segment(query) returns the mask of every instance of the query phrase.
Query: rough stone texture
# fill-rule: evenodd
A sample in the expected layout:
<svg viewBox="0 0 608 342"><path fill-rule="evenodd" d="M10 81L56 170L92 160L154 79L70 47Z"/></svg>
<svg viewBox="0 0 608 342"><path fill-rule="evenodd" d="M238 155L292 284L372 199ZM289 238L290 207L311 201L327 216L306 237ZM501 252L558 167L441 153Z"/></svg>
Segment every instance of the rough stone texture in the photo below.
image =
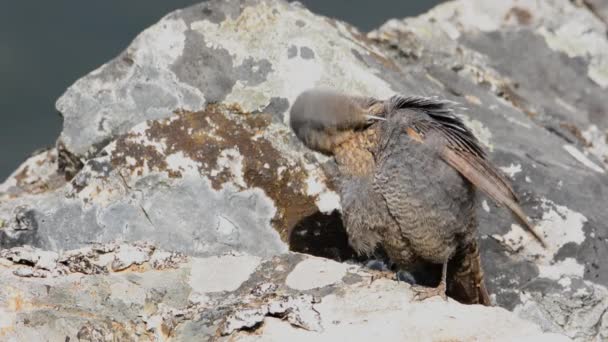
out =
<svg viewBox="0 0 608 342"><path fill-rule="evenodd" d="M161 251L148 244L110 244L89 246L78 250L56 253L18 247L2 251L0 258L0 282L7 285L0 287L0 339L4 341L36 341L40 340L151 341L171 340L260 341L298 340L333 341L345 336L375 336L401 340L479 340L490 341L535 340L569 341L564 335L542 333L539 326L521 319L503 309L463 305L451 300L447 302L437 299L422 303L413 301L409 285L384 279L371 282L372 274L358 266L343 264L302 254L288 253L263 261L251 255L223 255L206 258L188 258ZM292 272L305 273L313 288L309 290L294 290L285 283ZM323 270L300 265L305 263L324 264L327 269L344 268L344 273L331 284L327 284ZM231 276L217 278L211 270L219 265L230 266ZM81 271L80 264L96 265L101 271L93 274ZM129 267L116 272L112 265L117 261L130 263Z"/></svg>
<svg viewBox="0 0 608 342"><path fill-rule="evenodd" d="M56 103L65 121L57 146L28 159L0 188L0 245L4 266L15 285L0 291L18 291L20 298L45 298L65 309L57 311L0 296L1 307L11 308L13 316L0 315L0 332L19 333L11 318L40 309L19 323L49 327L45 336L66 335L92 339L114 333L119 339L136 333L151 338L216 334L220 326L206 324L232 316L231 323L220 328L240 338L270 338L289 331L303 339L322 338L314 323L315 314L353 323L356 333L364 334L373 322L391 322L388 332L415 339L420 330L401 331L404 310L397 293L407 286L383 281L362 293L398 301L394 310L376 303L396 317L362 313L366 319L328 304L352 308L348 294L359 282L345 267L332 264L318 289L301 274L273 273L274 283L249 273L255 264L279 254L282 261L305 257L285 253L290 249L344 261L353 257L339 219L339 199L327 183L319 165L327 159L304 149L286 126L291 103L302 90L315 86L328 86L347 93L385 98L395 93L438 96L462 103L468 110L460 114L490 152L490 158L510 176L524 208L550 245L541 250L505 211L483 198L479 206L481 250L488 286L497 304L549 331L581 340L608 339L608 213L605 199L608 193L608 106L604 98L608 87L608 44L603 2L555 0L450 1L419 17L391 21L366 36L346 24L313 14L299 5L277 0L210 1L172 13L139 35L121 55L74 83ZM247 267L236 268L240 275L225 277L233 286L220 296L199 295L195 306L187 302L194 285L187 282L189 266L199 281L214 270L208 265L183 266L182 257L145 245L114 244L91 247L89 242L106 243L117 240L130 242L145 240L162 249L210 260L226 253L252 256ZM257 306L236 311L232 304L194 319L209 298L223 303L243 303L243 296L235 294L234 284L243 279L258 294ZM484 320L485 311L448 304L445 309ZM90 307L106 304L93 321L79 316L81 301ZM440 303L413 305L420 312L443 312ZM306 295L328 296L332 290L345 297L318 302ZM299 267L300 272L324 267L315 259ZM257 327L262 320L265 324L252 335L232 326ZM324 330L327 338L343 333L340 325ZM135 318L152 310L156 315L142 323ZM285 293L270 295L286 284L294 287ZM116 289L123 291L118 302L109 294ZM507 322L515 321L514 315L501 311ZM86 252L60 252L85 247ZM160 265L154 271L140 265ZM86 287L71 279L86 279ZM204 284L199 288L214 288L218 284ZM511 333L529 331L509 328Z"/></svg>
<svg viewBox="0 0 608 342"><path fill-rule="evenodd" d="M366 64L354 58L353 54L375 56L374 47L361 43L363 38L348 25L315 15L297 5L275 0L263 2L230 0L205 3L172 13L139 35L121 55L78 81L57 101L57 107L64 117L64 127L60 138L70 152L81 155L94 151L118 134L127 132L131 127L145 120L164 118L177 108L193 111L200 110L206 103L222 101L237 103L247 112L261 110L277 102L284 102L288 106L278 106L276 114L282 120L290 102L303 90L320 83L332 85L348 82L348 87L359 92L381 96L392 95L392 90L382 78L367 68Z"/></svg>
<svg viewBox="0 0 608 342"><path fill-rule="evenodd" d="M57 152L54 148L49 150L33 155L14 172L7 179L4 183L0 184L0 200L6 201L20 196L26 194L31 194L33 195L54 190L66 184L62 176L58 172L58 161Z"/></svg>
<svg viewBox="0 0 608 342"><path fill-rule="evenodd" d="M580 6L585 6L594 14L601 20L608 25L608 2L601 0L579 0L573 2Z"/></svg>
<svg viewBox="0 0 608 342"><path fill-rule="evenodd" d="M273 255L287 250L286 242L291 229L307 216L321 211L327 213L339 206L337 195L325 186L323 173L296 148L289 149L292 138L281 124L272 124L271 114L246 114L238 106L208 105L200 112L179 112L168 118L142 122L104 147L96 156L87 160L82 169L69 183L56 189L27 174L29 164L37 164L44 155L34 157L3 185L5 201L0 202L0 216L7 224L7 229L0 232L0 246L7 247L26 243L45 248L74 248L90 241L109 241L119 237L132 241L146 238L165 248L201 255L209 255L228 250L240 250L263 256ZM63 179L55 172L53 178Z"/></svg>

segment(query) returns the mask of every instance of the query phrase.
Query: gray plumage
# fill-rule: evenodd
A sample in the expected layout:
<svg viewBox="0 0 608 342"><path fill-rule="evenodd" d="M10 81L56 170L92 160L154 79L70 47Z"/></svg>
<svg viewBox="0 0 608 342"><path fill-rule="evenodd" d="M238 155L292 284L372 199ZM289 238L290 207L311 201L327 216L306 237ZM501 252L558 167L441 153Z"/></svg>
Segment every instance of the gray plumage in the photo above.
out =
<svg viewBox="0 0 608 342"><path fill-rule="evenodd" d="M448 102L425 98L395 96L385 101L368 98L352 97L332 92L316 90L302 93L291 109L291 124L297 136L310 148L334 155L338 170L330 171L340 192L344 223L352 246L361 254L372 254L377 246L382 246L391 260L403 269L410 270L429 263L443 265L441 282L436 294L445 293L448 260L450 264L450 290L462 301L490 305L489 297L485 287L476 237L477 222L475 212L477 195L475 189L479 188L500 204L508 206L542 244L542 239L533 231L526 219L508 182L487 160L485 153L472 133L452 111ZM369 121L376 116L384 117L384 121Z"/></svg>

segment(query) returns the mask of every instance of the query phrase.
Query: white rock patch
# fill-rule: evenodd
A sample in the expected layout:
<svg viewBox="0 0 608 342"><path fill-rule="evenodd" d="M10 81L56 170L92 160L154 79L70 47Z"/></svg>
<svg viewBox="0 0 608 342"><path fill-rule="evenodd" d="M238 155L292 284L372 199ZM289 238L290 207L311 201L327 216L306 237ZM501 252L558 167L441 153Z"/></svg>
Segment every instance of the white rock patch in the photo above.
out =
<svg viewBox="0 0 608 342"><path fill-rule="evenodd" d="M167 168L170 170L182 172L182 174L195 175L199 175L198 167L200 163L193 160L185 155L182 151L179 151L167 156L165 159L167 163Z"/></svg>
<svg viewBox="0 0 608 342"><path fill-rule="evenodd" d="M244 159L237 148L229 148L231 149L226 149L221 152L217 160L217 168L209 173L213 177L217 176L221 172L226 169L232 174L234 184L235 184L246 189L247 185L244 179L243 166L243 161Z"/></svg>
<svg viewBox="0 0 608 342"><path fill-rule="evenodd" d="M566 207L558 205L547 199L542 199L541 207L544 211L542 218L535 228L545 239L548 246L544 248L526 231L520 225L512 224L510 231L504 235L494 235L495 238L523 256L539 265L540 276L558 280L564 275L583 276L584 265L577 263L576 259L568 258L555 262L554 257L561 247L570 242L581 244L585 239L583 227L587 220L585 216Z"/></svg>
<svg viewBox="0 0 608 342"><path fill-rule="evenodd" d="M521 164L513 164L513 163L508 166L504 167L500 167L500 169L512 179L513 179L516 174L522 171L522 169Z"/></svg>
<svg viewBox="0 0 608 342"><path fill-rule="evenodd" d="M287 286L294 289L303 291L328 286L340 282L345 275L349 267L348 265L339 263L328 259L318 258L311 258L303 261L298 264L287 277L286 282Z"/></svg>
<svg viewBox="0 0 608 342"><path fill-rule="evenodd" d="M219 292L224 291L235 291L244 282L248 279L255 269L261 263L261 258L254 256L244 254L242 255L231 255L217 256L206 258L196 258L192 260L192 268L189 283L195 293Z"/></svg>
<svg viewBox="0 0 608 342"><path fill-rule="evenodd" d="M588 129L582 132L583 137L592 145L589 147L585 148L585 150L594 155L599 159L603 161L608 165L608 136L607 138L608 131L604 132L600 131L596 125L591 125Z"/></svg>
<svg viewBox="0 0 608 342"><path fill-rule="evenodd" d="M485 200L483 200L482 203L482 207L484 210L485 211L489 213L490 212L490 208L487 201Z"/></svg>
<svg viewBox="0 0 608 342"><path fill-rule="evenodd" d="M335 210L341 210L340 199L339 195L333 191L327 191L320 194L316 200L316 204L320 212L328 214Z"/></svg>
<svg viewBox="0 0 608 342"><path fill-rule="evenodd" d="M335 192L328 189L324 182L324 177L319 169L314 166L309 164L305 164L305 168L308 173L308 177L306 181L306 186L307 196L316 197L315 204L321 212L328 214L335 210L341 210L340 199L339 195Z"/></svg>
<svg viewBox="0 0 608 342"><path fill-rule="evenodd" d="M566 279L570 278L562 278L563 275L576 276L583 278L584 274L584 265L580 264L573 258L566 258L557 262L546 264L539 264L539 276L555 280L560 280L560 284L562 284L562 280L559 278Z"/></svg>
<svg viewBox="0 0 608 342"><path fill-rule="evenodd" d="M236 231L238 229L234 223L228 219L221 215L217 215L217 224L216 229L220 234L225 235L229 235Z"/></svg>
<svg viewBox="0 0 608 342"><path fill-rule="evenodd" d="M593 162L584 154L575 147L571 145L564 145L563 148L575 159L592 170L602 174L606 172L599 166Z"/></svg>
<svg viewBox="0 0 608 342"><path fill-rule="evenodd" d="M572 282L570 277L561 277L558 281L559 284L565 288L569 288L570 287Z"/></svg>
<svg viewBox="0 0 608 342"><path fill-rule="evenodd" d="M132 45L136 47L146 47L133 49L135 53L135 61L144 64L150 63L159 66L166 67L172 63L182 55L185 45L185 32L188 28L185 22L181 19L171 19L165 18L161 25L157 24L152 26L143 32L133 41Z"/></svg>
<svg viewBox="0 0 608 342"><path fill-rule="evenodd" d="M578 20L567 22L556 30L549 31L544 26L539 28L537 32L544 37L550 48L566 53L570 57L577 57L590 58L588 70L588 75L594 82L603 87L608 87L608 61L604 59L608 50L608 44L606 41L604 32L594 30L592 25Z"/></svg>
<svg viewBox="0 0 608 342"><path fill-rule="evenodd" d="M121 270L129 267L134 264L140 265L150 260L151 250L147 247L142 247L125 244L121 245L119 251L115 253L114 261L112 263L112 270Z"/></svg>

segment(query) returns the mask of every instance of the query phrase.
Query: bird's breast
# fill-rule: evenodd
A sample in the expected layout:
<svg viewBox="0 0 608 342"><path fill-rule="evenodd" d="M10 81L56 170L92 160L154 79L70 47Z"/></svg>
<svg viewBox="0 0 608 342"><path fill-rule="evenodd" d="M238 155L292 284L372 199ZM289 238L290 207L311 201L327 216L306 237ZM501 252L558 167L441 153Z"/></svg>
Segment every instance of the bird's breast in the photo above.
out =
<svg viewBox="0 0 608 342"><path fill-rule="evenodd" d="M376 164L373 153L377 145L378 137L378 130L374 127L365 130L353 133L350 138L342 143L334 149L334 156L342 174L352 176L362 176L374 174Z"/></svg>

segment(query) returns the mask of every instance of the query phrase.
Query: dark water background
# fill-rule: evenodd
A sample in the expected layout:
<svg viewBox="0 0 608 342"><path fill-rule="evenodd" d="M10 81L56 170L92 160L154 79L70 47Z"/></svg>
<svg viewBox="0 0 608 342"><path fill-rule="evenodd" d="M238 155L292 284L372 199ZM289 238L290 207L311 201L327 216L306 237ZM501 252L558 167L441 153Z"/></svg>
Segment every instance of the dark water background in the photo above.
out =
<svg viewBox="0 0 608 342"><path fill-rule="evenodd" d="M76 80L120 53L140 31L153 24L170 11L199 2L194 0L133 0L79 1L57 0L50 1L30 0L3 0L0 7L0 182L4 180L16 167L36 149L53 145L61 130L62 121L54 106L56 99ZM365 31L376 28L390 18L414 16L424 12L442 1L438 0L301 0L303 4L314 12L346 21Z"/></svg>

